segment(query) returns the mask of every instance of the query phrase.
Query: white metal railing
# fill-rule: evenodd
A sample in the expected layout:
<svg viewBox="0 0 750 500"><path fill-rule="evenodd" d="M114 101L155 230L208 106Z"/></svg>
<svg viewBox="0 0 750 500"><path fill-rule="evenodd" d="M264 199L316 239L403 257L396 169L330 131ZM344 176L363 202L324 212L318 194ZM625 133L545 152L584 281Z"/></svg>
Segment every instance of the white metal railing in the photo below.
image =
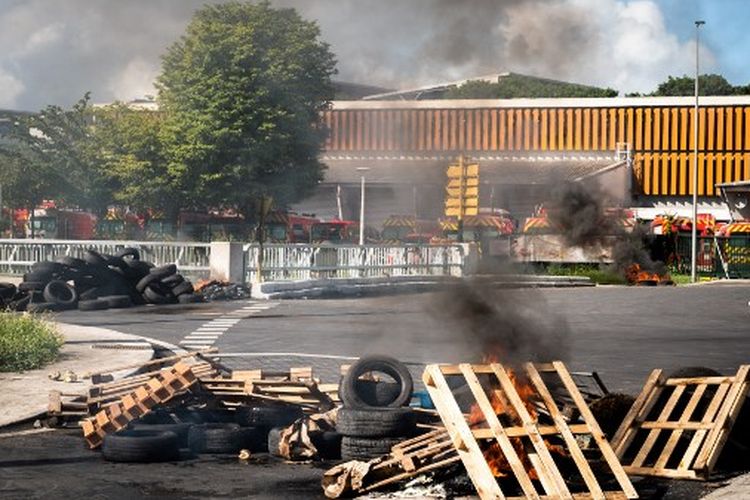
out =
<svg viewBox="0 0 750 500"><path fill-rule="evenodd" d="M344 245L326 246L299 244L294 245L271 244L263 246L262 274L265 281L318 279L322 278L358 278L431 275L438 276L460 276L464 273L465 251L463 245ZM245 244L246 282L257 282L259 248L258 244Z"/></svg>
<svg viewBox="0 0 750 500"><path fill-rule="evenodd" d="M63 256L83 257L86 251L90 249L101 253L112 254L126 247L134 247L140 251L142 259L158 265L173 263L177 265L180 272L195 278L208 278L210 243L174 242L149 242L129 241L83 240L0 239L0 274L20 275L26 272L34 262L56 259Z"/></svg>

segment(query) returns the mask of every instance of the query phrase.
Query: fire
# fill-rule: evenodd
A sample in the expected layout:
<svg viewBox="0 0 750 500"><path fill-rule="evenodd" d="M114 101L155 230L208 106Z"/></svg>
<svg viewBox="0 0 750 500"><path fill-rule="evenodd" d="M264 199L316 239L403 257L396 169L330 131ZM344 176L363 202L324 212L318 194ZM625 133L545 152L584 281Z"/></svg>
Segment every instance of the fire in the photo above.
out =
<svg viewBox="0 0 750 500"><path fill-rule="evenodd" d="M636 285L660 285L673 284L671 277L667 274L662 276L657 273L648 272L642 269L639 264L636 263L628 267L626 271L626 278L628 283Z"/></svg>
<svg viewBox="0 0 750 500"><path fill-rule="evenodd" d="M503 426L523 426L522 421L511 403L501 389L497 388L491 390L489 395L493 410ZM538 421L538 413L535 403L535 391L532 385L521 377L513 370L509 368L504 368L533 421ZM512 469L498 443L493 440L483 449L484 457L495 477L506 477ZM538 480L538 475L532 464L524 442L520 437L510 438L511 443L529 476L533 480ZM471 427L475 427L484 422L486 418L477 404L473 404L470 410L468 422ZM552 451L564 454L563 449L544 441L548 448ZM487 356L484 363L497 363L497 358L493 356Z"/></svg>

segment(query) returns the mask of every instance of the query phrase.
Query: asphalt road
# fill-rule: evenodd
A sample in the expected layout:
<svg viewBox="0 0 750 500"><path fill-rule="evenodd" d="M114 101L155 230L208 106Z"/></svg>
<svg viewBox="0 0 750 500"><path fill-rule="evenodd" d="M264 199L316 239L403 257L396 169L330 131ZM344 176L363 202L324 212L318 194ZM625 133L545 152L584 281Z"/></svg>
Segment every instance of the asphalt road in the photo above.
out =
<svg viewBox="0 0 750 500"><path fill-rule="evenodd" d="M572 370L597 371L610 389L636 393L652 368L671 370L684 366L706 366L730 374L741 364L750 362L750 284L722 284L684 287L604 287L505 291L483 290L477 293L480 301L493 310L489 313L476 313L474 303L466 304L466 291L454 290L443 293L364 298L268 302L242 301L154 308L147 307L99 312L68 312L58 315L61 321L108 327L177 344L189 337L219 348L227 365L244 368L270 366L282 368L309 364L335 377L339 365L366 353L389 354L410 363L418 377L423 363L477 361L486 353L488 344L499 344L504 352L543 356L566 360Z"/></svg>
<svg viewBox="0 0 750 500"><path fill-rule="evenodd" d="M184 346L215 345L222 351L223 361L236 367L274 366L279 368L311 364L325 378L337 376L338 365L364 353L387 353L408 362L417 377L423 363L477 360L490 350L503 360L537 356L566 359L573 370L597 370L611 390L637 391L650 370L702 364L730 374L741 363L750 362L750 285L729 285L669 288L631 288L611 287L514 291L482 290L453 290L445 293L337 300L305 300L270 303L248 301L167 307L147 307L100 312L68 312L58 315L61 321L112 328ZM79 431L73 429L28 436L0 437L0 498L48 498L52 495L79 498L175 499L180 498L321 498L320 476L331 464L288 465L262 454L243 464L235 458L208 455L165 464L112 464L85 448ZM640 480L635 484L642 498L666 500L698 498L718 484Z"/></svg>

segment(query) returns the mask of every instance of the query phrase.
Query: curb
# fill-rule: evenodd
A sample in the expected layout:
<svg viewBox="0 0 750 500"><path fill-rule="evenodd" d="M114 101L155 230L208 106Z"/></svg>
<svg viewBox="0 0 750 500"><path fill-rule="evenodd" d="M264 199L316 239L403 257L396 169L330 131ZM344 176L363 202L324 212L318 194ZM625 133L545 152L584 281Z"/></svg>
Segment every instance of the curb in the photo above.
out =
<svg viewBox="0 0 750 500"><path fill-rule="evenodd" d="M405 276L388 278L339 278L278 282L253 283L251 294L252 298L269 300L288 299L352 297L394 294L422 293L443 290L450 287L460 285L468 280L456 277ZM587 277L506 275L501 277L483 276L472 278L481 284L495 288L563 288L596 286Z"/></svg>
<svg viewBox="0 0 750 500"><path fill-rule="evenodd" d="M65 359L64 355L54 363L33 371L18 373L6 373L0 374L0 378L6 378L9 390L7 395L8 401L3 405L20 407L17 411L11 413L6 406L3 411L10 416L0 424L1 429L34 419L46 414L46 403L49 390L71 390L71 385L60 382L50 381L47 376L50 371L61 370L60 364L65 362L74 363L79 359ZM112 345L113 349L91 349L95 353L94 358L101 358L112 353L120 353L124 351L141 353L141 358L146 358L147 346L151 347L147 360L153 359L155 352L154 346L173 351L177 354L187 352L181 348L172 344L148 337L120 332L112 329L79 325L68 323L56 323L60 332L71 331L85 329L86 334L93 339L97 338L108 339L105 345ZM24 400L26 404L18 403L17 394L15 400L13 394L19 390L19 386L27 389L29 397ZM84 384L74 386L76 390L86 390L90 385L87 380ZM70 344L92 344L97 340L85 341L75 340ZM92 366L84 363L85 371L96 371L97 368L87 369ZM122 366L130 363L118 362L116 364ZM81 373L76 365L74 372ZM42 398L30 397L42 394ZM126 349L133 346L136 349Z"/></svg>

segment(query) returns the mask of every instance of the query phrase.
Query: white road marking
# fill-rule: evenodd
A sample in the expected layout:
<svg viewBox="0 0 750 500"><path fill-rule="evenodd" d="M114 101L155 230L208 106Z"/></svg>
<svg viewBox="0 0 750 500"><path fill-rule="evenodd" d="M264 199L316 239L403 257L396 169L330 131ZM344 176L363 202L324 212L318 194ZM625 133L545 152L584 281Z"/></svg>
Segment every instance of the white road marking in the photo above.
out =
<svg viewBox="0 0 750 500"><path fill-rule="evenodd" d="M180 344L184 345L199 346L212 345L214 342L214 340L207 340L191 339L187 339L180 342Z"/></svg>
<svg viewBox="0 0 750 500"><path fill-rule="evenodd" d="M186 339L195 338L217 338L221 336L222 334L221 332L217 333L199 333L195 332L190 334L186 337Z"/></svg>

